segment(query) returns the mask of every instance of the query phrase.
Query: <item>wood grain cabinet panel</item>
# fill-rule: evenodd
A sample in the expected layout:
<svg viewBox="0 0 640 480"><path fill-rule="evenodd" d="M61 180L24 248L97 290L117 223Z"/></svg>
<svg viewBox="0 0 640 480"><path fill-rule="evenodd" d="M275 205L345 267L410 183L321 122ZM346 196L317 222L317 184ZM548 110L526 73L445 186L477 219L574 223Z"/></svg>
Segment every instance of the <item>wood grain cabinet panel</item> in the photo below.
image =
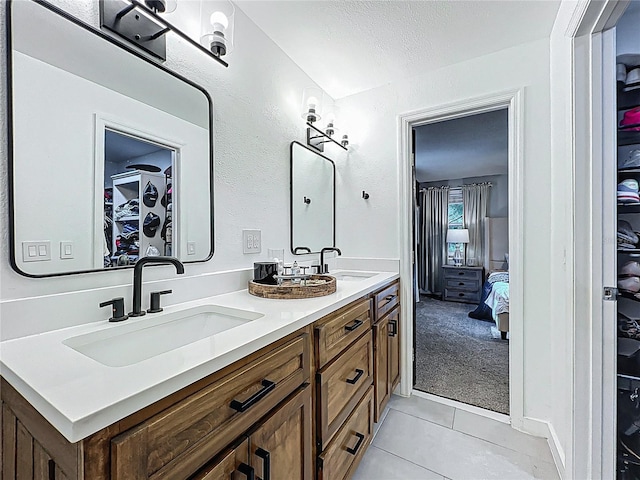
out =
<svg viewBox="0 0 640 480"><path fill-rule="evenodd" d="M374 295L375 321L382 319L385 315L399 304L399 282L395 282Z"/></svg>
<svg viewBox="0 0 640 480"><path fill-rule="evenodd" d="M360 461L371 441L373 433L373 421L374 409L373 388L371 385L343 426L318 458L318 480L342 480L350 478L355 471Z"/></svg>
<svg viewBox="0 0 640 480"><path fill-rule="evenodd" d="M169 479L186 478L204 465L237 437L241 435L303 383L309 380L310 355L308 337L304 334L281 347L245 365L223 378L137 426L111 439L111 478L119 480L142 479Z"/></svg>
<svg viewBox="0 0 640 480"><path fill-rule="evenodd" d="M373 376L373 341L370 329L364 335L333 362L317 374L318 399L317 404L318 430L319 443L323 449L354 408L372 382Z"/></svg>
<svg viewBox="0 0 640 480"><path fill-rule="evenodd" d="M388 377L388 381L390 385L390 393L391 395L400 382L400 307L398 306L393 312L389 314L388 337L388 366L389 370Z"/></svg>
<svg viewBox="0 0 640 480"><path fill-rule="evenodd" d="M312 434L312 390L310 386L306 386L301 389L257 427L250 435L251 464L255 471L256 478L263 480L276 480L280 479L295 480L312 480L313 475Z"/></svg>
<svg viewBox="0 0 640 480"><path fill-rule="evenodd" d="M375 422L379 421L385 406L391 396L389 372L389 316L375 324L373 329L374 339L374 347L375 369L374 381L375 389L374 394L375 400L375 413L374 418Z"/></svg>
<svg viewBox="0 0 640 480"><path fill-rule="evenodd" d="M252 468L249 464L249 438L243 437L242 441L236 446L226 451L217 459L212 463L206 466L189 480L238 480L244 477L245 479L251 475Z"/></svg>
<svg viewBox="0 0 640 480"><path fill-rule="evenodd" d="M370 329L372 324L370 303L370 299L363 299L347 306L333 314L331 314L317 322L315 328L317 369L320 369L329 362L366 331Z"/></svg>

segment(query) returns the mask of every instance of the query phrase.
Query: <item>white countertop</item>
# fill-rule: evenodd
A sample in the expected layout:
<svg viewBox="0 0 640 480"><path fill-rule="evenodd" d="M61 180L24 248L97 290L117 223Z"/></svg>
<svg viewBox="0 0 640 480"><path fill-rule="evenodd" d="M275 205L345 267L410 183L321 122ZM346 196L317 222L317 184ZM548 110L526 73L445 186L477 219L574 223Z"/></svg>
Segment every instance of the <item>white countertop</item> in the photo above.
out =
<svg viewBox="0 0 640 480"><path fill-rule="evenodd" d="M76 442L198 380L203 378L342 307L398 277L396 272L377 272L371 277L356 281L338 281L336 293L327 296L300 300L277 300L254 297L244 290L166 307L164 313L169 313L201 305L216 305L263 313L263 317L212 336L128 366L120 367L108 367L61 343L68 338L104 329L116 329L122 325L148 320L150 315L130 319L122 323L95 322L6 341L0 344L0 373L7 381L71 442Z"/></svg>

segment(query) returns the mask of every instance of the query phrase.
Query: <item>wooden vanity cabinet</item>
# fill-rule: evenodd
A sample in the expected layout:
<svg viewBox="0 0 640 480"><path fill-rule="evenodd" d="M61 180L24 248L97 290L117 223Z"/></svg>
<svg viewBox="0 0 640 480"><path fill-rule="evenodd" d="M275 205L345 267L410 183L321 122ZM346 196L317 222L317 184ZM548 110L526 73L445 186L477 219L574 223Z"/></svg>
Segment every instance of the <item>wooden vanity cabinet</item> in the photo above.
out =
<svg viewBox="0 0 640 480"><path fill-rule="evenodd" d="M376 310L375 316L376 320L373 327L374 351L374 377L375 421L379 422L385 407L400 380L400 323L399 282L395 283L374 294Z"/></svg>
<svg viewBox="0 0 640 480"><path fill-rule="evenodd" d="M311 432L312 422L312 389L308 385L301 388L264 420L238 444L226 451L196 474L189 480L209 480L258 478L262 480L291 479L312 480L313 472Z"/></svg>

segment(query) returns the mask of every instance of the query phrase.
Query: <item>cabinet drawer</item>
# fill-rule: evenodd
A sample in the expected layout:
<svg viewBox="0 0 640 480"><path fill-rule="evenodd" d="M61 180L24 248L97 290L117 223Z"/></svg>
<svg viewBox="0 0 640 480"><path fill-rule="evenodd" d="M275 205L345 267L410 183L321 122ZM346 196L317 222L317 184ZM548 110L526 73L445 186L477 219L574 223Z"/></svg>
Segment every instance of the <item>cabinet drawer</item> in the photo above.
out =
<svg viewBox="0 0 640 480"><path fill-rule="evenodd" d="M374 295L374 307L376 310L375 321L378 321L383 318L385 314L393 309L399 302L399 283L396 282Z"/></svg>
<svg viewBox="0 0 640 480"><path fill-rule="evenodd" d="M370 330L327 367L317 374L318 399L317 403L318 429L317 436L323 448L328 442L349 415L371 383L373 378L373 343L372 334Z"/></svg>
<svg viewBox="0 0 640 480"><path fill-rule="evenodd" d="M477 280L479 283L482 279L482 269L480 268L473 269L461 268L448 268L444 267L444 278L446 279L453 278L458 279L473 280Z"/></svg>
<svg viewBox="0 0 640 480"><path fill-rule="evenodd" d="M445 288L444 300L449 301L456 301L468 303L478 303L480 300L480 292L477 291L473 292L463 291L457 290L453 290Z"/></svg>
<svg viewBox="0 0 640 480"><path fill-rule="evenodd" d="M318 480L342 480L351 477L372 439L374 406L373 395L373 387L370 387L351 415L322 454L318 456Z"/></svg>
<svg viewBox="0 0 640 480"><path fill-rule="evenodd" d="M226 451L212 464L205 467L189 480L218 480L223 478L228 479L233 478L234 473L245 471L249 472L251 467L249 467L248 440L245 436L240 444Z"/></svg>
<svg viewBox="0 0 640 480"><path fill-rule="evenodd" d="M307 334L303 334L282 346L242 366L233 372L135 427L112 439L111 444L111 479L147 478L158 479L185 478L189 476L225 447L232 440L247 430L309 378L310 372L310 342Z"/></svg>
<svg viewBox="0 0 640 480"><path fill-rule="evenodd" d="M447 278L445 281L445 287L454 290L460 290L476 292L479 290L479 280L472 280L461 278Z"/></svg>
<svg viewBox="0 0 640 480"><path fill-rule="evenodd" d="M329 316L315 327L317 347L317 368L321 368L335 357L349 345L366 331L371 330L371 324L370 299L364 299L348 306Z"/></svg>

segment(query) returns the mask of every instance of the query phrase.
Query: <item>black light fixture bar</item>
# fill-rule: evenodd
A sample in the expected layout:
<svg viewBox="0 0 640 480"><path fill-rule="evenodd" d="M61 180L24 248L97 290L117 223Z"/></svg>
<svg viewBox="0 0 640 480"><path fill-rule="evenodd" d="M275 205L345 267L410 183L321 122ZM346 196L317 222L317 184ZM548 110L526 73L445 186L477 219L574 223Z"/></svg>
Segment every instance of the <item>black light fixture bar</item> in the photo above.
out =
<svg viewBox="0 0 640 480"><path fill-rule="evenodd" d="M165 33L172 32L225 67L229 64L215 54L204 47L138 0L100 0L101 26L117 34L136 45L151 55L164 61L166 60L166 44Z"/></svg>
<svg viewBox="0 0 640 480"><path fill-rule="evenodd" d="M306 123L309 128L307 128L307 145L311 146L320 152L324 151L324 143L328 143L331 142L335 144L346 151L348 151L347 147L343 146L342 144L335 140L324 132L316 127L312 123L308 122ZM314 131L320 135L312 135L312 131Z"/></svg>

